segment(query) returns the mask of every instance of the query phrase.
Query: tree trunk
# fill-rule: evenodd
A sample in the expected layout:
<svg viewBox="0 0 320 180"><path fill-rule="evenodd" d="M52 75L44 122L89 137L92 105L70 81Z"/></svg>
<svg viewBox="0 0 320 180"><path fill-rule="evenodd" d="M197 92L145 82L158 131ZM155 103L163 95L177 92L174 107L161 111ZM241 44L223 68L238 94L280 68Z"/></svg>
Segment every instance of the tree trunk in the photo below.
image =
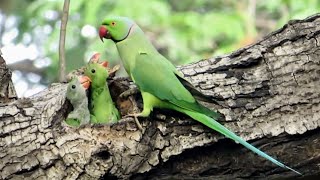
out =
<svg viewBox="0 0 320 180"><path fill-rule="evenodd" d="M63 121L72 107L65 99L66 84L52 84L48 89L30 98L19 99L0 105L0 178L7 179L126 179L242 179L269 179L298 177L296 174L281 168L258 156L240 145L182 114L166 110L155 110L149 118L139 118L144 130L139 131L131 118L112 125L97 125L74 128L67 127ZM237 134L257 147L291 167L300 171L305 176L315 176L320 174L320 103L320 57L320 13L304 20L292 21L279 30L269 35L257 43L239 50L229 55L205 60L178 68L195 87L209 98L212 102L203 102L206 106L219 111L223 116L219 121ZM141 110L141 95L131 96L127 99L122 99L117 96L134 85L127 79L116 79L110 81L111 92L122 115L136 109L136 103ZM1 97L14 98L13 91L8 88L11 84L10 79L6 78L7 86L1 85ZM5 69L5 63L0 63L1 67Z"/></svg>

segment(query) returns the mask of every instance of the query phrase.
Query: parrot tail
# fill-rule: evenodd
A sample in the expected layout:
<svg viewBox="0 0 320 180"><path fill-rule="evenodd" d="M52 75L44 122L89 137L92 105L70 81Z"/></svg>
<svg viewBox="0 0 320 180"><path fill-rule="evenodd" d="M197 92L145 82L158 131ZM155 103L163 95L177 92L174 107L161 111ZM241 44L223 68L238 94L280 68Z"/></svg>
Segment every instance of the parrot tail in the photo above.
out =
<svg viewBox="0 0 320 180"><path fill-rule="evenodd" d="M244 140L240 137L235 134L219 123L215 120L203 114L197 112L185 110L181 111L194 119L209 127L214 130L219 132L220 133L233 140L238 142L247 148L256 153L262 157L266 159L283 168L285 168L294 172L300 175L302 175L301 173L287 166L273 158L267 154L258 149Z"/></svg>

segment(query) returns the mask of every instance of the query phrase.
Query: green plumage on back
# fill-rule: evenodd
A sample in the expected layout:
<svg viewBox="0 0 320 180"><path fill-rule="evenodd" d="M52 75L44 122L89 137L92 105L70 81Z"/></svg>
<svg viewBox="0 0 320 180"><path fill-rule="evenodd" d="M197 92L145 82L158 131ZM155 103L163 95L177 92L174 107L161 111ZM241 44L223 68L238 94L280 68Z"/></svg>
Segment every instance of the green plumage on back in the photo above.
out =
<svg viewBox="0 0 320 180"><path fill-rule="evenodd" d="M114 123L118 121L120 117L120 115L112 100L109 90L108 86L106 85L106 81L108 77L108 72L106 68L100 64L95 62L91 63L89 63L86 67L84 74L88 77L89 77L91 81L90 92L91 102L90 109L91 113L94 117L91 118L92 123L100 123L105 124Z"/></svg>
<svg viewBox="0 0 320 180"><path fill-rule="evenodd" d="M136 83L141 91L144 91L156 96L158 99L165 100L179 107L192 111L200 112L212 117L217 118L219 114L199 104L192 95L183 85L179 80L178 75L174 66L169 66L163 62L168 61L162 56L155 56L151 57L149 54L146 53L137 55L136 60L136 64L139 64L143 66L143 68L139 68L142 66L133 66L131 73L133 78ZM147 74L152 74L152 80L148 81L145 81ZM167 83L162 83L164 81ZM159 88L159 83L161 85Z"/></svg>
<svg viewBox="0 0 320 180"><path fill-rule="evenodd" d="M108 18L104 20L99 30L99 34L101 39L105 38L113 40L116 44L121 59L126 70L141 92L143 100L143 111L135 116L140 116L144 117L148 116L154 107L172 109L188 115L194 119L230 138L240 143L252 151L276 164L281 167L286 168L300 174L300 173L283 164L251 145L216 121L218 114L199 104L183 84L186 84L170 61L169 61L158 52L146 37L138 25L133 21L124 17L116 17L114 18Z"/></svg>

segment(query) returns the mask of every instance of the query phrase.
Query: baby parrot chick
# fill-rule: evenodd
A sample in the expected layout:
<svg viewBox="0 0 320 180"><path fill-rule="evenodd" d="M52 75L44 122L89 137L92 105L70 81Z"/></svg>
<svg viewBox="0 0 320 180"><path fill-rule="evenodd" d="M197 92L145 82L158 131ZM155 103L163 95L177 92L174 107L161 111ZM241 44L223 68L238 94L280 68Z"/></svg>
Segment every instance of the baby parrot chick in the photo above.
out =
<svg viewBox="0 0 320 180"><path fill-rule="evenodd" d="M86 94L86 89L89 87L88 80L86 77L77 78L79 77L74 77L68 84L66 95L66 98L69 100L73 107L73 111L71 111L68 115L66 120L65 121L68 125L73 126L78 126L82 125L87 124L90 122L90 113L88 107L88 100Z"/></svg>
<svg viewBox="0 0 320 180"><path fill-rule="evenodd" d="M91 83L90 88L90 93L91 103L89 108L91 113L94 117L90 118L92 123L107 124L112 124L116 122L120 119L120 115L112 100L106 81L109 75L107 68L107 62L99 63L99 55L95 54L91 59L85 69L84 73L86 78L88 78Z"/></svg>

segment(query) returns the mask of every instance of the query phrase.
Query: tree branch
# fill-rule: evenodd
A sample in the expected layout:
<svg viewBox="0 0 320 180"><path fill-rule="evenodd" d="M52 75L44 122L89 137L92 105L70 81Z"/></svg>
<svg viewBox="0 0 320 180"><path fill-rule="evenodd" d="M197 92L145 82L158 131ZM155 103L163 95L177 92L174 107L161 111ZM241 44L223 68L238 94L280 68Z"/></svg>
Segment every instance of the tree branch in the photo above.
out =
<svg viewBox="0 0 320 180"><path fill-rule="evenodd" d="M155 110L150 117L140 119L144 130L139 132L134 122L129 119L110 126L85 126L78 129L65 127L63 121L72 107L65 99L66 84L53 84L50 88L28 99L19 99L0 107L0 178L31 179L96 179L127 178L136 179L249 179L274 179L296 177L296 174L277 167L268 161L259 157L248 150L197 122L177 112L161 110ZM279 30L250 46L241 49L229 55L205 60L178 68L195 87L211 99L215 103L204 103L207 107L218 110L223 116L220 122L233 131L259 148L307 176L319 175L320 150L320 90L319 76L320 74L319 49L320 29L320 13L304 20L292 21ZM141 110L141 96L137 95L130 97L132 101L118 98L119 94L132 87L132 82L127 79L109 81L111 93L123 116L132 111L137 103Z"/></svg>
<svg viewBox="0 0 320 180"><path fill-rule="evenodd" d="M69 8L70 0L64 0L63 12L62 16L60 32L59 47L59 71L60 69L59 78L60 82L62 82L65 80L66 76L66 72L65 52L65 44L66 30L68 18Z"/></svg>
<svg viewBox="0 0 320 180"><path fill-rule="evenodd" d="M0 106L4 104L12 101L18 98L11 79L12 75L12 74L11 70L6 67L6 64L4 59L3 58L0 49ZM0 119L2 116L2 114L0 114Z"/></svg>
<svg viewBox="0 0 320 180"><path fill-rule="evenodd" d="M7 65L10 70L16 70L27 73L32 73L36 74L40 76L44 76L46 68L39 68L34 65L34 61L29 59L25 59L18 62L14 63L12 63Z"/></svg>

